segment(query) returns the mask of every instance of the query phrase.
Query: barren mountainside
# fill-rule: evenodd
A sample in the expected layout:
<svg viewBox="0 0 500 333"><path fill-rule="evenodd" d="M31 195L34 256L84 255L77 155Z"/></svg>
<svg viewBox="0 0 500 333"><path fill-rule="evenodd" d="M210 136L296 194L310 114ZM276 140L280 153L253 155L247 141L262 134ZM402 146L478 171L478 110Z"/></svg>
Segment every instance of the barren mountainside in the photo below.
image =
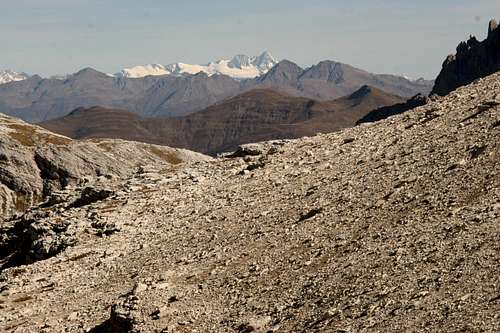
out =
<svg viewBox="0 0 500 333"><path fill-rule="evenodd" d="M500 74L494 74L401 115L333 133L299 139L253 144L223 158L181 166L145 166L126 180L109 181L106 188L114 194L89 200L78 200L79 192L62 192L58 198L4 223L0 246L2 250L0 288L0 330L22 332L457 332L500 332L500 262Z"/></svg>
<svg viewBox="0 0 500 333"><path fill-rule="evenodd" d="M418 93L429 93L433 83L429 81L412 81L396 76L372 74L341 63L326 61L304 70L292 62L282 61L265 74L254 79L237 80L225 75L213 75L209 76L205 73L175 76L169 75L138 78L114 77L89 68L84 69L63 79L44 79L36 75L22 81L0 85L0 112L14 116L30 122L40 122L65 116L75 109L81 107L87 108L97 106L108 108L124 109L148 117L176 117L202 110L218 102L256 88L272 88L296 96L324 101L346 96L354 92L365 84L397 96L410 97Z"/></svg>
<svg viewBox="0 0 500 333"><path fill-rule="evenodd" d="M375 108L391 105L404 101L400 97L388 94L374 88L365 86L349 96L332 101L319 101L298 97L294 97L277 91L266 89L256 89L218 103L206 109L184 117L168 118L142 118L128 111L99 108L77 109L65 117L41 123L40 125L50 130L76 139L105 137L133 140L183 148L210 154L214 154L235 149L241 144L274 139L295 138L320 132L326 133L355 125L356 121Z"/></svg>
<svg viewBox="0 0 500 333"><path fill-rule="evenodd" d="M392 75L374 74L343 63L332 61L322 61L314 66L304 69L292 62L284 60L279 63L268 72L260 77L244 82L245 84L254 85L261 87L269 87L282 90L291 94L321 100L329 100L338 98L352 94L365 84L386 92L387 93L405 97L411 97L419 93L427 94L434 81L422 80L411 81L403 77Z"/></svg>

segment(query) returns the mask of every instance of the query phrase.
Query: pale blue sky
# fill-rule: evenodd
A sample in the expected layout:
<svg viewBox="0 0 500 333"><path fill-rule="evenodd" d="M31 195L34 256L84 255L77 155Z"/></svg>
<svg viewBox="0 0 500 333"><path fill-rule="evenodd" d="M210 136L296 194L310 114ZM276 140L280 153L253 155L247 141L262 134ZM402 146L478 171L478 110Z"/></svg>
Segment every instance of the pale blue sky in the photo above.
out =
<svg viewBox="0 0 500 333"><path fill-rule="evenodd" d="M500 18L500 0L280 0L177 0L0 0L0 68L46 75L70 73L89 66L105 72L113 73L124 67L149 63L167 64L173 62L203 63L241 53L252 55L268 50L279 59L288 59L302 66L308 66L325 59L341 61L373 72L404 74L414 77L434 78L446 55L453 52L458 42L473 34L482 39L486 34L488 20L493 17Z"/></svg>

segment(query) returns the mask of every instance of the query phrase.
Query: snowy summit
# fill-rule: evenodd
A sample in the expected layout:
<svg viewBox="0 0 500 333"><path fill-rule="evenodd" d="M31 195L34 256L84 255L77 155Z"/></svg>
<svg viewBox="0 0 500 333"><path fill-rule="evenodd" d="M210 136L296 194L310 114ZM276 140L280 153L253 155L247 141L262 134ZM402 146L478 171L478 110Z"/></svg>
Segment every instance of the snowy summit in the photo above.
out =
<svg viewBox="0 0 500 333"><path fill-rule="evenodd" d="M267 51L258 56L236 55L230 60L220 60L203 65L186 64L181 62L167 65L152 64L124 69L115 75L119 77L139 78L151 75L171 75L194 74L203 72L210 76L217 74L223 74L238 79L254 78L265 73L277 64L277 60Z"/></svg>
<svg viewBox="0 0 500 333"><path fill-rule="evenodd" d="M19 73L9 70L3 70L5 71L0 71L0 84L2 84L17 81L21 81L26 79L30 76L24 73Z"/></svg>

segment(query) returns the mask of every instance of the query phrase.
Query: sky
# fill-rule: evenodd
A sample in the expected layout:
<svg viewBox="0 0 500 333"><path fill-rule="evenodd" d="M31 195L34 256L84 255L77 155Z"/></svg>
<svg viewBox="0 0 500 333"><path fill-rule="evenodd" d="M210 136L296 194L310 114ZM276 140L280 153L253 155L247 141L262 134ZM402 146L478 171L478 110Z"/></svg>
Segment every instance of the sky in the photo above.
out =
<svg viewBox="0 0 500 333"><path fill-rule="evenodd" d="M446 56L454 51L457 44L472 34L479 39L486 38L488 19L500 17L500 0L492 0L247 0L52 0L0 0L0 68L48 76L75 72L85 67L92 67L103 72L114 73L126 67L151 63L167 64L177 62L204 64L216 59L228 59L237 54L257 55L266 49L278 59L288 59L306 68L326 59L343 62L372 72L400 74L415 78L435 78Z"/></svg>

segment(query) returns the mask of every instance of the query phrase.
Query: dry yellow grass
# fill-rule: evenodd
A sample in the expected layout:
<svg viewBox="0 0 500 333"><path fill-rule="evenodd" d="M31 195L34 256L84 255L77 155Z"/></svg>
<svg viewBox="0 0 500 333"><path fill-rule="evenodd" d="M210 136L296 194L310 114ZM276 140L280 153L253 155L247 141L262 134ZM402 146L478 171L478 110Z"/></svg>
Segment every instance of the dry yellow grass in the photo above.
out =
<svg viewBox="0 0 500 333"><path fill-rule="evenodd" d="M58 145L64 145L70 143L71 141L70 139L59 136L53 135L46 133L41 133L37 132L35 127L29 125L17 124L9 124L8 127L14 131L9 132L9 136L13 139L17 141L22 145L32 147L37 145L37 143L43 142Z"/></svg>
<svg viewBox="0 0 500 333"><path fill-rule="evenodd" d="M71 141L72 140L64 137L63 137L51 135L49 134L42 133L37 135L37 136L41 138L44 142L56 145L65 145L70 143Z"/></svg>
<svg viewBox="0 0 500 333"><path fill-rule="evenodd" d="M15 131L9 132L9 136L13 139L17 141L21 144L25 146L35 146L35 143L33 137L35 133L33 127L25 125L13 124L8 125L8 127Z"/></svg>
<svg viewBox="0 0 500 333"><path fill-rule="evenodd" d="M182 160L173 153L169 153L158 148L153 146L147 148L153 154L165 161L171 164L178 164L182 163Z"/></svg>

